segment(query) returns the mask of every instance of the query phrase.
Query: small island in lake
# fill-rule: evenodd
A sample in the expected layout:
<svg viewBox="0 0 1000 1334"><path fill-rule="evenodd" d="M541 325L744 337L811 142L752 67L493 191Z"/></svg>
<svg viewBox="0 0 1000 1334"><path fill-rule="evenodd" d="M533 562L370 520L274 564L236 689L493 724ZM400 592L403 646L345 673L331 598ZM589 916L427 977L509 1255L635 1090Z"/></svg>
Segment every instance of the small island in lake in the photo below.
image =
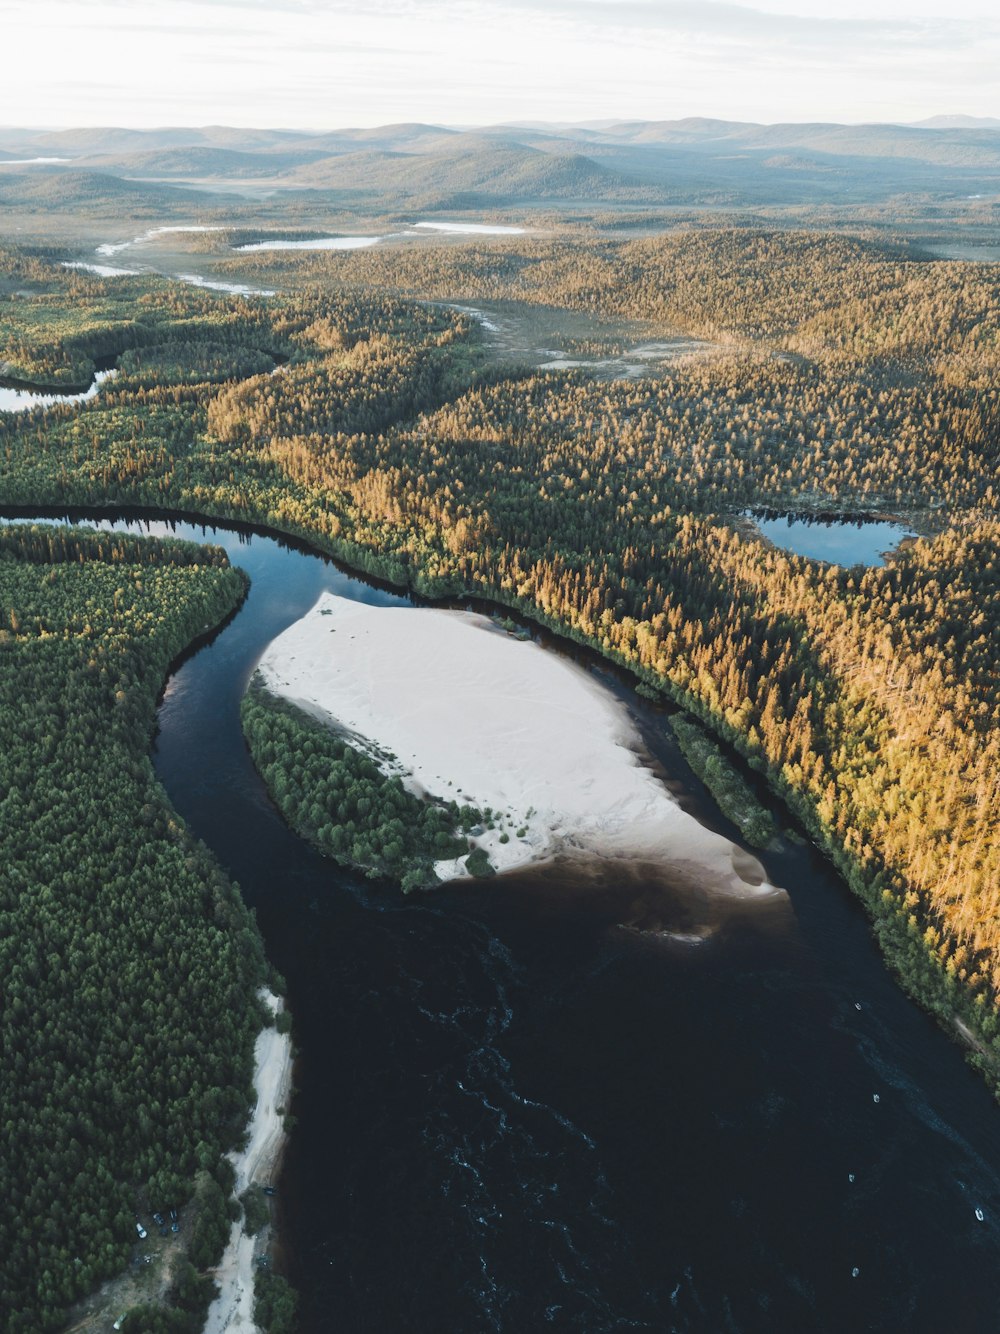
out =
<svg viewBox="0 0 1000 1334"><path fill-rule="evenodd" d="M369 606L325 593L310 612L271 643L261 660L249 700L250 718L263 728L268 709L309 717L314 734L300 747L307 765L324 739L335 747L331 763L342 764L352 751L367 756L363 778L393 782L402 826L407 822L401 792L417 807L451 815L452 829L436 828L435 875L443 880L561 858L613 858L669 865L676 876L690 870L703 887L742 897L774 892L759 862L685 813L646 762L641 739L624 706L575 663L505 632L486 617L464 611ZM297 827L310 824L309 793L292 791L296 775L270 767L281 741L247 727L254 757L283 810ZM331 851L345 860L366 861L342 843ZM353 802L364 818L372 798L364 795ZM311 810L314 829L323 814ZM301 766L297 749L290 764Z"/></svg>

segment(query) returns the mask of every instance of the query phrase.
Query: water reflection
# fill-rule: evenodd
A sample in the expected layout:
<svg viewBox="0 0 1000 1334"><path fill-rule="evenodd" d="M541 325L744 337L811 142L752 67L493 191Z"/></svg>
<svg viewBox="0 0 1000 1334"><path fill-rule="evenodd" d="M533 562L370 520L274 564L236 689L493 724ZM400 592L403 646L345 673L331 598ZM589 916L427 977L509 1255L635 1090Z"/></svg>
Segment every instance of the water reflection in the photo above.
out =
<svg viewBox="0 0 1000 1334"><path fill-rule="evenodd" d="M95 397L104 383L118 373L115 369L107 369L96 373L89 387L83 391L58 392L50 389L38 390L22 387L16 382L0 380L0 412L18 412L60 404L68 404L85 402Z"/></svg>
<svg viewBox="0 0 1000 1334"><path fill-rule="evenodd" d="M886 556L898 547L903 538L915 536L911 530L900 524L884 520L844 517L774 516L758 512L749 512L761 534L778 547L809 558L846 566L857 564L880 566L884 564Z"/></svg>

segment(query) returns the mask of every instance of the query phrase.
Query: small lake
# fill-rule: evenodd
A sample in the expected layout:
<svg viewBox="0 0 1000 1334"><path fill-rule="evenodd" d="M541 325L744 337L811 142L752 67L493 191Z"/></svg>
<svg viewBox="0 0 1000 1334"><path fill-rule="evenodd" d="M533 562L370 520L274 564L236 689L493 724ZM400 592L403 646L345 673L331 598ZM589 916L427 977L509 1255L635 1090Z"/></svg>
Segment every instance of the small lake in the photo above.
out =
<svg viewBox="0 0 1000 1334"><path fill-rule="evenodd" d="M425 235L429 232L456 236L523 235L528 230L522 227L464 222L419 221L403 231L377 235L331 235L305 238L277 237L235 247L237 253L292 250L309 251L348 251L373 246L385 241ZM229 230L221 224L158 225L128 240L100 244L95 253L104 258L110 258L125 250L137 247L149 248L151 243L172 235L213 233ZM72 267L89 268L98 274L102 270L96 266L79 263ZM182 281L193 281L190 275L177 274ZM256 293L249 289L246 294L269 295L273 293ZM124 271L112 269L112 274ZM231 290L221 286L218 290Z"/></svg>
<svg viewBox="0 0 1000 1334"><path fill-rule="evenodd" d="M84 402L96 396L103 384L118 373L113 368L96 372L92 382L86 390L74 392L59 392L48 388L35 390L21 387L15 382L0 380L0 412L18 412L52 405Z"/></svg>
<svg viewBox="0 0 1000 1334"><path fill-rule="evenodd" d="M235 524L206 527L171 515L115 518L113 527L220 543L253 581L243 609L170 677L159 711L153 764L176 809L241 884L275 965L287 978L297 1048L295 1126L277 1194L290 1275L301 1291L302 1333L528 1334L545 1329L662 1334L842 1334L994 1330L1000 1301L1000 1111L955 1044L901 993L883 965L860 907L815 849L786 842L763 858L790 898L778 911L748 913L691 936L633 929L644 884L614 873L596 888L578 873L558 878L541 871L407 897L319 858L278 816L251 763L239 724L239 699L262 651L325 590L382 606L406 600L354 577L304 547ZM588 658L600 682L625 695L677 797L697 816L735 838L679 755L663 716Z"/></svg>
<svg viewBox="0 0 1000 1334"><path fill-rule="evenodd" d="M59 267L87 272L102 277L138 276L143 271L135 269L126 269L115 266L89 263L81 261L62 261Z"/></svg>
<svg viewBox="0 0 1000 1334"><path fill-rule="evenodd" d="M378 236L342 235L297 240L293 239L278 239L262 241L234 247L240 253L268 251L303 250L350 250L366 248L374 245L387 238Z"/></svg>
<svg viewBox="0 0 1000 1334"><path fill-rule="evenodd" d="M63 263L63 267L85 271L105 278L154 273L199 287L241 296L273 296L276 292L237 282L231 282L189 272L171 272L178 256L164 252L162 242L176 236L226 232L233 229L221 224L171 224L152 227L138 236L99 244L95 252L101 262L79 260ZM279 234L263 240L233 247L231 253L238 254L281 251L350 251L372 247L381 243L446 237L507 236L527 234L528 228L471 222L441 222L426 220L409 225L403 230L377 235L337 234L299 237ZM103 263L124 252L138 249L146 262L139 268L123 268Z"/></svg>
<svg viewBox="0 0 1000 1334"><path fill-rule="evenodd" d="M796 516L769 516L765 513L747 512L763 536L780 548L808 558L845 566L860 564L867 566L880 566L884 564L886 555L895 550L904 538L915 536L906 526L885 520Z"/></svg>

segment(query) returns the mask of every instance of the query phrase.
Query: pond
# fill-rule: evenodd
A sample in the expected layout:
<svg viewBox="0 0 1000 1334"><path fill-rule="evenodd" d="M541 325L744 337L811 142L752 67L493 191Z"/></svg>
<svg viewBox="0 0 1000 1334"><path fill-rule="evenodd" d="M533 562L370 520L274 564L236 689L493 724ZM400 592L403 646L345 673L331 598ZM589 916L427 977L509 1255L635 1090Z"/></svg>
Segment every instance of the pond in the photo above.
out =
<svg viewBox="0 0 1000 1334"><path fill-rule="evenodd" d="M913 531L898 523L879 519L844 517L777 516L762 512L746 512L763 535L776 546L802 556L844 566L854 565L879 566L884 565L886 556L897 548L903 539L914 536Z"/></svg>
<svg viewBox="0 0 1000 1334"><path fill-rule="evenodd" d="M61 261L60 267L91 273L100 277L139 276L141 270L123 268L110 265L89 263L81 261Z"/></svg>
<svg viewBox="0 0 1000 1334"><path fill-rule="evenodd" d="M262 650L325 591L381 606L406 600L355 578L307 549L237 525L206 527L177 516L118 516L113 526L218 542L253 580L243 610L171 676L160 708L154 767L176 808L240 883L276 967L286 976L298 1047L296 1122L278 1193L289 1274L302 1292L302 1333L394 1331L672 1330L702 1333L800 1331L993 1329L1000 1289L1000 1112L955 1045L903 995L886 972L858 904L814 850L788 842L764 856L772 879L790 894L778 907L715 920L678 900L673 927L697 917L698 931L639 931L647 889L640 879L532 872L410 897L325 862L282 823L254 771L239 727L239 700ZM588 654L571 652L630 706L671 787L694 814L736 839L681 759L661 713L645 704Z"/></svg>

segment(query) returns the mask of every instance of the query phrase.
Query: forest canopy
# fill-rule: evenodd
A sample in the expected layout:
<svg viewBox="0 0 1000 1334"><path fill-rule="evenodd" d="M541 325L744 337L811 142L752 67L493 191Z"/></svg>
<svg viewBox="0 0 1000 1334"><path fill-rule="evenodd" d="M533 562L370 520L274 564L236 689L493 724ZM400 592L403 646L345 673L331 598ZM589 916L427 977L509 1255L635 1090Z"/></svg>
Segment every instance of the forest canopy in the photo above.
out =
<svg viewBox="0 0 1000 1334"><path fill-rule="evenodd" d="M696 227L634 239L522 237L449 246L241 255L232 272L282 292L257 301L196 291L149 277L115 279L114 289L86 277L62 277L36 257L38 294L0 301L0 357L29 375L71 379L111 352L123 372L89 402L0 420L0 499L10 505L133 504L246 520L301 537L362 570L428 595L476 595L584 641L687 710L768 779L865 901L888 957L910 990L949 1022L959 1012L974 1030L994 1085L1000 1048L1000 790L996 782L1000 728L1000 542L995 479L1000 431L1000 266L927 260L909 248L846 235L747 227ZM601 381L579 370L541 372L496 355L482 329L450 301L558 307L712 341L713 356L680 357L653 377ZM904 515L922 536L880 569L826 565L778 550L760 538L742 511L762 504L777 512ZM258 358L288 358L276 373Z"/></svg>
<svg viewBox="0 0 1000 1334"><path fill-rule="evenodd" d="M241 1128L250 1102L253 1042L262 1020L255 992L266 972L259 937L235 886L175 816L156 780L147 753L157 695L170 663L205 627L219 622L241 602L246 580L218 549L47 526L0 526L0 837L4 851L0 888L0 971L5 983L0 1035L0 1114L8 1147L0 1173L0 1329L28 1334L60 1327L66 1306L126 1265L135 1236L135 1212L185 1205L199 1171L210 1170Z"/></svg>

